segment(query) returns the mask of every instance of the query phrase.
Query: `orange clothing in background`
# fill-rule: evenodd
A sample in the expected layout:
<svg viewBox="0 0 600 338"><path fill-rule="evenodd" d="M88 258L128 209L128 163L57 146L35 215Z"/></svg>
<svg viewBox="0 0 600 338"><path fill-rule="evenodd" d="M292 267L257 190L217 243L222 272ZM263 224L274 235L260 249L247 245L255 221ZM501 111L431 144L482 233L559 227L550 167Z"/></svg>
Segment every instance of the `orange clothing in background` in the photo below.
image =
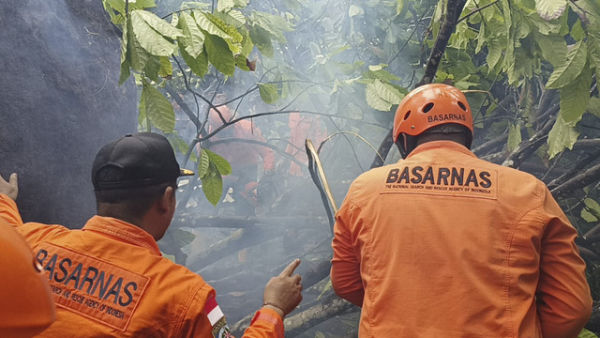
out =
<svg viewBox="0 0 600 338"><path fill-rule="evenodd" d="M40 335L46 337L96 337L100 336L125 337L213 337L225 323L225 319L215 300L215 291L200 276L162 256L156 242L148 233L134 225L114 218L93 216L81 230L72 230L59 225L47 225L33 222L23 224L15 203L7 195L0 195L0 217L17 228L33 248L34 254L49 282L57 308L57 321ZM271 309L260 309L243 337L283 337L283 325L281 317Z"/></svg>
<svg viewBox="0 0 600 338"><path fill-rule="evenodd" d="M368 171L354 181L336 218L331 277L334 289L341 296L362 305L359 337L530 337L561 338L576 337L590 316L592 301L585 274L585 265L574 242L577 233L543 183L527 173L480 160L464 146L450 141L435 141L419 145L404 161Z"/></svg>
<svg viewBox="0 0 600 338"><path fill-rule="evenodd" d="M327 136L327 129L317 116L303 115L297 112L289 113L288 125L290 129L290 139L285 151L303 163L307 164L308 162L305 147L305 140L309 138L317 149L321 143ZM302 176L302 169L298 164L291 162L289 170L290 175Z"/></svg>
<svg viewBox="0 0 600 338"><path fill-rule="evenodd" d="M210 146L210 150L225 158L234 168L239 168L251 165L258 165L262 158L264 171L271 171L274 167L274 154L271 148L257 144L240 142L227 143L217 144ZM222 139L232 138L252 140L267 143L258 127L253 124L251 120L241 120L217 133L211 140L213 142ZM222 126L223 122L215 110L211 109L209 112L209 121L210 125L208 129L210 132ZM228 122L233 119L233 114L227 106L219 106L218 109L224 119Z"/></svg>
<svg viewBox="0 0 600 338"><path fill-rule="evenodd" d="M0 219L0 337L27 338L39 333L49 326L55 319L55 307L46 278L42 274L40 265L35 263L31 249L24 239L11 225Z"/></svg>

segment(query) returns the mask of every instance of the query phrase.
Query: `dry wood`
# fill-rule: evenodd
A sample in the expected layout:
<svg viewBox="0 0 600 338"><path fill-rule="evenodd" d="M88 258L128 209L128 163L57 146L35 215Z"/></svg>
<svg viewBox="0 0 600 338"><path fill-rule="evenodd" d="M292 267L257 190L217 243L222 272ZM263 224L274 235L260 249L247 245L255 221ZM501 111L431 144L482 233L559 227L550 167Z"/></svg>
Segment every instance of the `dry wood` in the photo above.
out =
<svg viewBox="0 0 600 338"><path fill-rule="evenodd" d="M576 189L582 188L590 184L598 182L600 179L600 164L596 164L595 166L591 167L584 171L580 174L566 181L560 185L555 188L551 190L552 194L557 198L571 192Z"/></svg>

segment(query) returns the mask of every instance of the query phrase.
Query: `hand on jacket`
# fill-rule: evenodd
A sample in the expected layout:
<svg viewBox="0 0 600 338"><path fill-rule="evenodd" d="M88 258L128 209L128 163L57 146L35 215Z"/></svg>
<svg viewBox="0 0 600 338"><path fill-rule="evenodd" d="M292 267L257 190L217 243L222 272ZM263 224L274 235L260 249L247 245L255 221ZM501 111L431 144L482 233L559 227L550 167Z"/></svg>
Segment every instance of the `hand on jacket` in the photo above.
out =
<svg viewBox="0 0 600 338"><path fill-rule="evenodd" d="M265 306L270 308L278 312L283 317L293 311L302 299L301 290L302 292L301 276L298 274L293 275L293 273L300 263L300 259L297 259L292 262L277 276L271 278L265 287L263 299Z"/></svg>
<svg viewBox="0 0 600 338"><path fill-rule="evenodd" d="M9 181L6 181L0 174L0 194L4 194L10 197L11 199L16 201L18 194L18 182L17 175L16 173L12 173L9 178Z"/></svg>

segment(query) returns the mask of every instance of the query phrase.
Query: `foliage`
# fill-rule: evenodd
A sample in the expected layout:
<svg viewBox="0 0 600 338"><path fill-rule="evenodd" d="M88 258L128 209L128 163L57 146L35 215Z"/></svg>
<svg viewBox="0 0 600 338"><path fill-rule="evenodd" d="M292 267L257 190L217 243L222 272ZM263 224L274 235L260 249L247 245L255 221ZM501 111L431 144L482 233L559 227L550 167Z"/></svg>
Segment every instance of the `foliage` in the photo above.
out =
<svg viewBox="0 0 600 338"><path fill-rule="evenodd" d="M251 11L249 15L242 12L249 3L245 0L219 0L215 12L210 11L210 4L200 1L182 3L179 11L170 14L170 23L149 10L157 6L153 0L103 0L104 7L110 16L112 22L122 30L120 83L125 82L133 73L142 89L139 105L139 116L140 126L146 130L157 129L166 134L173 134L171 138L180 143L181 138L176 135L175 124L175 113L173 107L161 89L174 77L172 60L179 64L180 57L197 77L202 78L208 74L211 66L225 76L233 76L236 68L246 71L253 70L253 62L248 59L255 45L262 52L268 55L272 54L273 42L286 42L283 32L291 30L291 26L281 17L258 11ZM223 157L203 149L198 164L199 173L207 199L213 204L217 204L222 192L222 176L231 174L231 168ZM260 91L266 102L273 102L278 98L276 88L269 84L262 84ZM197 125L198 130L202 129L203 125ZM194 148L192 143L188 149Z"/></svg>
<svg viewBox="0 0 600 338"><path fill-rule="evenodd" d="M584 329L579 333L578 338L597 338L597 335L590 331L586 329Z"/></svg>

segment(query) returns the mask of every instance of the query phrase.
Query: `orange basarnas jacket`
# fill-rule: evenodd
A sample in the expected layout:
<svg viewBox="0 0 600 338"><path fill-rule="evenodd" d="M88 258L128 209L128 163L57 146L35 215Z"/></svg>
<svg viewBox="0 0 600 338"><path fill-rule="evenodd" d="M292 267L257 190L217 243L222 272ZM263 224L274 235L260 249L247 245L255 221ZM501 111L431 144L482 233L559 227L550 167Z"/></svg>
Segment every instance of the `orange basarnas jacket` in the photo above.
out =
<svg viewBox="0 0 600 338"><path fill-rule="evenodd" d="M481 160L463 146L450 141L433 141L419 146L403 161L368 171L354 181L337 215L334 231L331 279L337 294L362 307L359 331L359 337L529 337L561 338L576 337L590 316L592 301L585 274L585 265L574 242L577 233L543 183L529 174Z"/></svg>
<svg viewBox="0 0 600 338"><path fill-rule="evenodd" d="M56 320L48 329L41 333L40 337L214 337L224 337L222 329L226 324L224 316L216 302L214 289L198 275L162 256L154 239L145 231L134 225L114 218L93 216L81 230L72 230L59 225L49 225L31 222L23 224L15 202L7 196L0 194L0 217L17 228L31 246L37 260L43 267L57 306ZM263 307L255 316L244 337L284 337L282 318L274 311Z"/></svg>

